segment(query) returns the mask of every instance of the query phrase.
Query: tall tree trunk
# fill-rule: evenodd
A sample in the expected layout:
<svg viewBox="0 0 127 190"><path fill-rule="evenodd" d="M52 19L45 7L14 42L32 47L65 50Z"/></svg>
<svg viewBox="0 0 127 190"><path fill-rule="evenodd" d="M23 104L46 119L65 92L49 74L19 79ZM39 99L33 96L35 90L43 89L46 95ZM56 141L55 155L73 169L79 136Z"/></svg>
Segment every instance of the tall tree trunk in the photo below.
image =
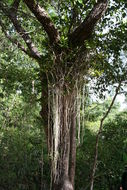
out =
<svg viewBox="0 0 127 190"><path fill-rule="evenodd" d="M49 98L49 127L49 138L52 138L49 140L50 144L51 164L51 175L52 179L51 186L51 190L73 190L74 188L75 165L76 149L76 144L75 140L76 136L76 123L75 119L76 115L75 110L75 97L76 93L74 91L70 93L64 91L64 86L59 86L61 87L55 86L57 87L53 87L50 91Z"/></svg>
<svg viewBox="0 0 127 190"><path fill-rule="evenodd" d="M104 115L100 121L100 124L98 133L96 137L95 151L95 155L94 160L92 171L91 180L90 190L93 190L94 185L94 181L96 170L98 158L98 153L99 141L103 127L104 120L106 119L110 112L113 106L117 96L121 87L121 81L120 81L117 88L116 89L114 96L112 99L112 100L107 110Z"/></svg>

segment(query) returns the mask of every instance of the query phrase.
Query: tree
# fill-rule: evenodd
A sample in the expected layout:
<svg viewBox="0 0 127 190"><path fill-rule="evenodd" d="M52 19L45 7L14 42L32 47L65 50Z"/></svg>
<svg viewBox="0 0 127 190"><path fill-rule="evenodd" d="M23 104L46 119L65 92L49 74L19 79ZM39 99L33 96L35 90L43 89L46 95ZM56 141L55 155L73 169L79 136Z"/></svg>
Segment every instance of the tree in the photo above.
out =
<svg viewBox="0 0 127 190"><path fill-rule="evenodd" d="M86 75L91 67L90 62L89 41L92 37L93 43L94 41L92 35L96 25L104 14L107 8L108 0L104 0L92 1L93 2L79 0L75 1L47 1L49 2L30 0L32 1L24 0L21 3L20 0L8 1L4 0L0 2L0 11L1 17L0 24L2 31L9 40L28 56L37 62L39 66L39 74L41 82L41 104L42 108L40 113L42 117L44 127L47 140L49 155L51 159L51 189L54 190L60 189L73 190L74 188L75 165L76 153L76 120L77 102L76 104L77 95L82 88L84 81L84 75ZM96 47L96 42L91 44ZM116 1L119 6L117 8L121 5Z"/></svg>
<svg viewBox="0 0 127 190"><path fill-rule="evenodd" d="M99 140L103 127L104 120L106 119L112 108L116 98L119 92L120 86L121 88L121 83L119 83L118 88L117 86L116 92L107 111L106 112L103 116L101 120L100 119L100 124L98 133L96 137L95 153L95 157L92 171L91 179L91 183L90 190L93 190L94 181L96 169L98 156L98 150Z"/></svg>

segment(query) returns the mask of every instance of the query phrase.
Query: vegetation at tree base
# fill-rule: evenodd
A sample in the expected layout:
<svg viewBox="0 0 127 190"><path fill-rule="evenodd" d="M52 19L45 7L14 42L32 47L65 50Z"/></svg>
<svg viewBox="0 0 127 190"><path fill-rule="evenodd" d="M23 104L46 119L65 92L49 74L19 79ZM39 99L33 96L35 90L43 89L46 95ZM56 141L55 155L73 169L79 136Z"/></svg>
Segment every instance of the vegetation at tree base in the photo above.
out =
<svg viewBox="0 0 127 190"><path fill-rule="evenodd" d="M121 181L121 177L125 166L127 162L127 144L126 140L127 132L126 126L127 122L127 113L126 111L120 112L118 113L118 106L115 110L116 113L114 115L114 111L113 109L111 114L107 119L104 125L100 140L99 147L99 153L97 165L97 169L95 177L95 184L94 189L98 190L99 189L117 189ZM89 189L90 183L90 175L91 169L93 165L94 155L94 148L96 140L97 129L99 124L99 118L103 112L103 105L100 111L100 115L93 120L89 117L89 121L86 122L84 139L83 142L82 146L78 148L77 155L77 168L76 175L77 173L76 180L76 189ZM98 114L98 108L99 104L94 110L95 115Z"/></svg>
<svg viewBox="0 0 127 190"><path fill-rule="evenodd" d="M93 184L95 189L116 189L119 184L124 165L127 161L126 116L126 112L118 112L118 108L113 105L117 94L122 93L126 93L127 75L126 53L127 49L126 45L127 39L127 4L125 0L118 1L102 0L92 1L74 0L68 1L54 0L50 1L32 0L1 0L0 3L0 97L0 148L1 152L0 159L0 188L3 190L9 189L18 190L36 189L67 190L89 189L93 190ZM90 104L93 94L102 99L106 99L106 94L111 92L115 95L109 104L107 98L102 104L98 103ZM114 114L109 115L111 107Z"/></svg>
<svg viewBox="0 0 127 190"><path fill-rule="evenodd" d="M28 104L23 101L21 95L18 95L15 101L15 105L8 114L8 119L7 121L5 112L7 107L11 107L12 99L11 95L8 99L6 98L2 101L6 104L1 111L0 115L1 119L0 138L0 189L19 190L26 190L30 189L32 190L41 189L41 184L44 189L48 189L50 181L49 160L47 154L46 142L38 113L39 113L39 108L40 107L36 106L35 111L29 109ZM127 162L127 138L127 131L126 127L127 123L127 111L119 112L119 107L116 103L113 108L111 113L107 119L104 126L103 131L101 135L99 146L99 155L97 169L95 179L95 189L113 189L117 188L120 182L124 166ZM90 176L94 158L94 149L97 131L99 124L100 119L103 114L103 110L108 107L107 106L110 102L106 100L105 103L92 103L87 110L87 114L85 116L85 123L83 135L84 135L82 144L78 147L77 151L76 174L75 189L79 190L84 189L89 189L90 183ZM34 106L33 102L31 106ZM92 108L93 112L90 112ZM14 122L16 117L16 123Z"/></svg>

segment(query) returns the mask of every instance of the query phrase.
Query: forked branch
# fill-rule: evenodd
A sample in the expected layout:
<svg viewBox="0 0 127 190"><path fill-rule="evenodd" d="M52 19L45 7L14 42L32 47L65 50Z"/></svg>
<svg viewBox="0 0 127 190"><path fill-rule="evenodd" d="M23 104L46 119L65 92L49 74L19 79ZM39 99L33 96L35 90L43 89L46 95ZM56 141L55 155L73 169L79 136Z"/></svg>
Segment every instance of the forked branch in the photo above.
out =
<svg viewBox="0 0 127 190"><path fill-rule="evenodd" d="M69 44L73 45L74 46L80 45L83 44L84 40L88 40L90 37L93 31L95 26L105 12L107 8L108 0L98 0L98 1L95 5L91 11L82 23L69 35Z"/></svg>

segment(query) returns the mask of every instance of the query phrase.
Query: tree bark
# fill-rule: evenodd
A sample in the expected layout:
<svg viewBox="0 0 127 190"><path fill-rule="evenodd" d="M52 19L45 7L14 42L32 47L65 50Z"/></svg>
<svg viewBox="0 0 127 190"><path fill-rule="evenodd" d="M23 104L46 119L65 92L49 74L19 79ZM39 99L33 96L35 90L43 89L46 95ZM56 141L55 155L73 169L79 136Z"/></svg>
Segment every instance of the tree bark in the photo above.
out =
<svg viewBox="0 0 127 190"><path fill-rule="evenodd" d="M24 0L24 1L33 14L36 16L37 20L41 23L44 28L44 29L48 35L51 43L54 44L54 43L58 43L60 39L59 33L57 29L55 28L54 24L51 20L48 14L44 8L40 6L38 6L40 5L33 0L29 1L28 0Z"/></svg>
<svg viewBox="0 0 127 190"><path fill-rule="evenodd" d="M56 94L55 101L53 106L56 106L56 111L53 107L53 111L57 113L53 113L55 118L51 117L53 118L51 124L53 124L49 126L49 133L50 143L51 163L51 176L52 180L51 185L51 190L74 190L74 182L75 170L76 150L76 121L75 116L76 118L75 109L75 92L67 94L66 95L62 87L62 91L60 88L60 91L55 90Z"/></svg>
<svg viewBox="0 0 127 190"><path fill-rule="evenodd" d="M69 177L71 182L74 188L75 169L76 165L76 117L75 110L73 114L72 112L72 120L70 132L70 158L69 162L70 160L69 165L70 163L69 167L70 165L69 170Z"/></svg>

